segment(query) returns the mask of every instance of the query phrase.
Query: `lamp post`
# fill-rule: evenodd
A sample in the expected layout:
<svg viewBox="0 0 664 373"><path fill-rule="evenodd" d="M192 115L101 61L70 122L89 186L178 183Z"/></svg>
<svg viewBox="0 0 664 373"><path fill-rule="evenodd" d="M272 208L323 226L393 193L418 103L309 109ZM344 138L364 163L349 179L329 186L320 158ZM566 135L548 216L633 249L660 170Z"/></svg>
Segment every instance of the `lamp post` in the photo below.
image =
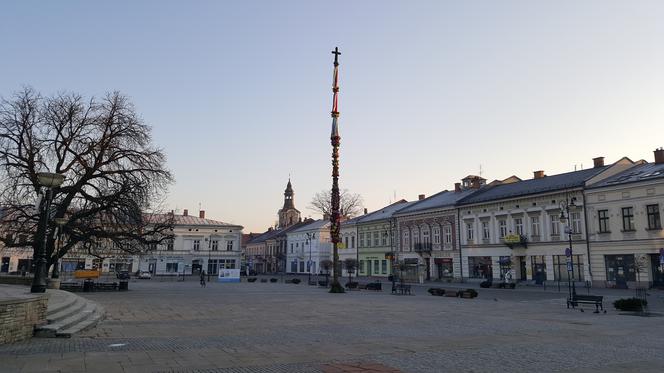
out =
<svg viewBox="0 0 664 373"><path fill-rule="evenodd" d="M576 207L575 202L576 198L574 197L570 198L567 194L565 201L561 201L559 205L561 212L559 219L561 223L567 222L567 226L564 231L568 234L568 242L569 246L565 252L567 259L568 282L569 300L576 296L575 281L574 275L573 260L572 235L573 231L572 226L572 221L570 211L570 209Z"/></svg>
<svg viewBox="0 0 664 373"><path fill-rule="evenodd" d="M42 172L37 174L38 183L42 187L46 188L45 201L41 203L43 210L40 219L37 234L38 245L35 254L35 272L31 289L31 293L43 293L46 291L47 273L48 269L46 265L47 264L46 255L46 250L48 223L50 206L53 195L52 189L60 186L64 180L64 175L53 173Z"/></svg>
<svg viewBox="0 0 664 373"><path fill-rule="evenodd" d="M341 54L336 47L332 53L335 55L334 60L333 85L332 89L333 93L333 99L331 115L332 117L332 128L330 137L332 148L332 178L331 201L331 218L330 216L331 227L330 231L333 248L333 280L330 290L331 293L344 293L344 289L339 282L339 266L338 245L341 241L340 236L340 195L338 182L339 176L339 156L340 138L338 120L339 116L338 103L338 94L339 90L338 79L338 65L339 67L338 56Z"/></svg>
<svg viewBox="0 0 664 373"><path fill-rule="evenodd" d="M63 226L67 223L68 219L63 217L55 218L54 221L58 228L57 241L56 253L54 265L51 278L58 279L60 271L59 264L59 251L62 246Z"/></svg>
<svg viewBox="0 0 664 373"><path fill-rule="evenodd" d="M212 241L212 237L210 234L210 237L208 239L208 257L207 280L208 284L210 281L210 269L212 268L210 264L211 260Z"/></svg>
<svg viewBox="0 0 664 373"><path fill-rule="evenodd" d="M315 232L311 233L310 231L310 233L306 233L306 242L308 243L309 247L309 251L308 272L308 283L311 284L312 260L312 255L311 240L316 238L315 237Z"/></svg>

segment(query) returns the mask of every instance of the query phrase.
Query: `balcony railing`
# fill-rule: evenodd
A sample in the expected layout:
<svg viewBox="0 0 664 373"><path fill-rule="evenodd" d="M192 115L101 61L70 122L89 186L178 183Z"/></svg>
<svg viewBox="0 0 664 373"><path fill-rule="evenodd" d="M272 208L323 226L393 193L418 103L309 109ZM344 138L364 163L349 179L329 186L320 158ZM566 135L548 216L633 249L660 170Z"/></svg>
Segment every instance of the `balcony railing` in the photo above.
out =
<svg viewBox="0 0 664 373"><path fill-rule="evenodd" d="M414 244L414 251L417 252L431 252L432 250L432 245L430 242L426 242L424 243L418 243Z"/></svg>

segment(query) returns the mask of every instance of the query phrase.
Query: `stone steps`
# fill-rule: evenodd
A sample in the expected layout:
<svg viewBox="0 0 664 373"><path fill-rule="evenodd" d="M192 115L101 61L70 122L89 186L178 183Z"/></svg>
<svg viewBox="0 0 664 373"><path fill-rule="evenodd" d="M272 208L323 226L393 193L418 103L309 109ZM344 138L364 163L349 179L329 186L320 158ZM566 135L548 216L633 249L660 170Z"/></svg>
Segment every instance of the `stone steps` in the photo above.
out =
<svg viewBox="0 0 664 373"><path fill-rule="evenodd" d="M47 324L35 329L35 337L51 338L58 337L68 338L77 333L94 326L103 318L104 312L103 308L91 301L68 292L62 291L53 291L57 292L50 300L46 316Z"/></svg>

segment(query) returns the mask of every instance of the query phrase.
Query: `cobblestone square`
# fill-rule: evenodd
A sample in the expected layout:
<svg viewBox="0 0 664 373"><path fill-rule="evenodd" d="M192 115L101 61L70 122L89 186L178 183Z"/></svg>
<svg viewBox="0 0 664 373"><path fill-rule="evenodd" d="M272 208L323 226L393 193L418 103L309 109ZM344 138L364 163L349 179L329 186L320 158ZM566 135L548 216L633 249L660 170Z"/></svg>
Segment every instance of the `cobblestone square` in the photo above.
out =
<svg viewBox="0 0 664 373"><path fill-rule="evenodd" d="M163 282L153 280L131 282L129 292L87 293L82 295L106 307L107 317L96 327L70 339L36 339L26 342L0 346L0 372L518 372L522 371L659 372L664 370L663 347L664 317L638 317L620 314L609 305L616 296L606 296L607 315L565 308L564 291L481 289L477 299L466 299L430 296L424 287L417 287L413 296L393 296L389 292L355 291L344 294L329 294L323 289L302 284L263 283L211 284L202 289L196 282ZM661 307L663 294L653 289L651 299L654 307Z"/></svg>

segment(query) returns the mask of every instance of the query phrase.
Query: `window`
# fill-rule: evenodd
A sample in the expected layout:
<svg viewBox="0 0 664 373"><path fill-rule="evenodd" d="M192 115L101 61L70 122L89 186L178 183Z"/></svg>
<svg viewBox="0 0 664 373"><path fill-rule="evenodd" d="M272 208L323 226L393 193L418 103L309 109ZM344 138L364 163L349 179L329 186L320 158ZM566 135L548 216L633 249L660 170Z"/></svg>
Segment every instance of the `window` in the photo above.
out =
<svg viewBox="0 0 664 373"><path fill-rule="evenodd" d="M218 240L213 240L211 244L211 247L212 251L218 251Z"/></svg>
<svg viewBox="0 0 664 373"><path fill-rule="evenodd" d="M658 203L653 205L648 205L646 206L647 214L648 225L648 229L661 229L661 223Z"/></svg>
<svg viewBox="0 0 664 373"><path fill-rule="evenodd" d="M405 231L403 234L403 241L404 249L410 249L410 238L409 231Z"/></svg>
<svg viewBox="0 0 664 373"><path fill-rule="evenodd" d="M380 260L374 260L374 274L378 274L379 269L380 265Z"/></svg>
<svg viewBox="0 0 664 373"><path fill-rule="evenodd" d="M487 221L483 221L482 224L483 239L485 240L489 240L490 239L490 235L489 222Z"/></svg>
<svg viewBox="0 0 664 373"><path fill-rule="evenodd" d="M373 232L374 244L374 246L380 246L380 243L379 232Z"/></svg>
<svg viewBox="0 0 664 373"><path fill-rule="evenodd" d="M423 243L430 243L430 233L428 229L422 232L422 239Z"/></svg>
<svg viewBox="0 0 664 373"><path fill-rule="evenodd" d="M598 210L599 228L599 232L602 233L608 233L610 232L609 227L609 217L608 210Z"/></svg>
<svg viewBox="0 0 664 373"><path fill-rule="evenodd" d="M293 243L291 243L290 248L291 253L294 253L294 247Z"/></svg>
<svg viewBox="0 0 664 373"><path fill-rule="evenodd" d="M567 262L567 257L564 255L553 255L554 277L555 281L567 281L571 280L569 268ZM584 273L582 257L581 255L573 255L571 259L572 261L573 276L576 281L584 281Z"/></svg>
<svg viewBox="0 0 664 373"><path fill-rule="evenodd" d="M499 220L499 228L500 238L504 238L507 234L507 225L506 220Z"/></svg>
<svg viewBox="0 0 664 373"><path fill-rule="evenodd" d="M173 240L169 240L167 243L167 250L169 251L173 251L174 249L174 242Z"/></svg>
<svg viewBox="0 0 664 373"><path fill-rule="evenodd" d="M452 237L451 226L446 226L443 228L444 236L444 243L447 244L451 244L452 242Z"/></svg>
<svg viewBox="0 0 664 373"><path fill-rule="evenodd" d="M434 227L433 230L433 243L436 244L440 244L440 227Z"/></svg>
<svg viewBox="0 0 664 373"><path fill-rule="evenodd" d="M539 218L538 216L534 216L532 217L531 218L531 235L534 236L539 236L540 234L540 223Z"/></svg>
<svg viewBox="0 0 664 373"><path fill-rule="evenodd" d="M467 236L467 240L471 242L474 238L474 230L473 223L466 223Z"/></svg>
<svg viewBox="0 0 664 373"><path fill-rule="evenodd" d="M195 251L199 251L200 249L200 240L193 240L193 250Z"/></svg>
<svg viewBox="0 0 664 373"><path fill-rule="evenodd" d="M635 260L633 253L628 255L604 255L605 261L606 275L607 281L615 281L615 286L627 288L627 281L636 281Z"/></svg>
<svg viewBox="0 0 664 373"><path fill-rule="evenodd" d="M365 246L364 243L365 243L364 240L364 233L359 233L359 247L363 247Z"/></svg>
<svg viewBox="0 0 664 373"><path fill-rule="evenodd" d="M305 271L304 267L305 263L304 261L300 261L299 264L299 272L300 272L304 273Z"/></svg>
<svg viewBox="0 0 664 373"><path fill-rule="evenodd" d="M560 228L559 215L550 215L551 227L551 235L554 236L558 236L560 233Z"/></svg>
<svg viewBox="0 0 664 373"><path fill-rule="evenodd" d="M344 236L344 241L346 249L347 248L349 248L349 238L347 235L345 238Z"/></svg>
<svg viewBox="0 0 664 373"><path fill-rule="evenodd" d="M523 219L521 218L516 218L514 219L515 229L515 233L521 235L523 235Z"/></svg>
<svg viewBox="0 0 664 373"><path fill-rule="evenodd" d="M413 231L412 235L412 239L413 245L415 245L419 244L420 240L419 234L419 230L417 228Z"/></svg>
<svg viewBox="0 0 664 373"><path fill-rule="evenodd" d="M387 274L387 260L382 260L381 266L381 270L382 274Z"/></svg>
<svg viewBox="0 0 664 373"><path fill-rule="evenodd" d="M218 269L219 267L218 260L214 259L212 259L208 261L208 266L207 273L211 275L218 275Z"/></svg>
<svg viewBox="0 0 664 373"><path fill-rule="evenodd" d="M372 245L372 237L370 232L367 232L366 234L365 247L371 247Z"/></svg>
<svg viewBox="0 0 664 373"><path fill-rule="evenodd" d="M359 263L359 273L363 273L365 272L364 267L364 260L360 260Z"/></svg>
<svg viewBox="0 0 664 373"><path fill-rule="evenodd" d="M634 222L633 207L626 207L622 209L623 231L634 231L635 229Z"/></svg>
<svg viewBox="0 0 664 373"><path fill-rule="evenodd" d="M235 241L227 241L227 245L226 250L229 251L233 251L233 242Z"/></svg>
<svg viewBox="0 0 664 373"><path fill-rule="evenodd" d="M570 233L576 234L580 234L582 233L581 222L581 216L580 212L572 212L571 215L571 224L572 232Z"/></svg>
<svg viewBox="0 0 664 373"><path fill-rule="evenodd" d="M351 236L351 244L354 249L355 247L355 236Z"/></svg>
<svg viewBox="0 0 664 373"><path fill-rule="evenodd" d="M382 234L382 244L383 246L387 246L388 245L387 240L388 236L388 232L387 231L383 231Z"/></svg>
<svg viewBox="0 0 664 373"><path fill-rule="evenodd" d="M178 271L178 263L166 263L166 272L169 273L177 273Z"/></svg>

